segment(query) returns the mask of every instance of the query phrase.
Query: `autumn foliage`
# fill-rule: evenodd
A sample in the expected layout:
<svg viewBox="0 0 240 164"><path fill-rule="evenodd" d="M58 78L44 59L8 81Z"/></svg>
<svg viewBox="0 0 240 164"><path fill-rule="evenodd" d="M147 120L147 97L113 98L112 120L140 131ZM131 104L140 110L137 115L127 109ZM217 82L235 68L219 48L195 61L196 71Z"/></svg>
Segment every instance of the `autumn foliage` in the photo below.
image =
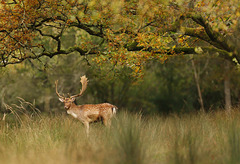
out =
<svg viewBox="0 0 240 164"><path fill-rule="evenodd" d="M93 61L97 63L103 63L108 62L115 66L131 68L135 73L141 73L143 63L153 59L163 62L170 56L175 55L207 53L216 54L238 64L240 59L239 40L239 28L240 5L238 0L217 0L213 1L201 0L178 1L140 0L90 0L90 1L78 0L1 0L0 13L0 50L1 67L11 64L19 63L27 59L36 59L42 56L47 56L51 57L62 54L68 54L75 52L85 56L95 54L97 58ZM75 30L79 41L73 45L66 47L63 46L63 37L67 35L70 29Z"/></svg>

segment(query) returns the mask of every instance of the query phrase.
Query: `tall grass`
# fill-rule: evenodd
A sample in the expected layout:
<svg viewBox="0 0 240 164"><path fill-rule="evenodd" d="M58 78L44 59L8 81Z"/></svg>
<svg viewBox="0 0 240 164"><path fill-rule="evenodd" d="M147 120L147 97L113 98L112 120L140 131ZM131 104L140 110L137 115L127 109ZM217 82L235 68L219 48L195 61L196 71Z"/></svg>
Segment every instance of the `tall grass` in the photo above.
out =
<svg viewBox="0 0 240 164"><path fill-rule="evenodd" d="M147 148L147 144L145 144L145 142L144 137L143 139L144 134L142 134L142 126L141 115L139 114L132 115L127 113L121 113L114 126L112 130L113 135L114 133L115 139L114 143L115 141L118 156L120 157L118 163L129 164L141 164L146 162L146 155L145 151Z"/></svg>
<svg viewBox="0 0 240 164"><path fill-rule="evenodd" d="M239 164L240 162L240 127L239 122L238 122L235 120L234 119L231 123L231 125L229 129L228 130L228 136L229 148L228 152L229 156L228 163L235 164Z"/></svg>
<svg viewBox="0 0 240 164"><path fill-rule="evenodd" d="M222 164L228 163L233 164L240 163L240 112L236 111L231 115L227 115L223 112L218 112L206 114L204 113L185 115L159 116L143 116L140 114L133 114L126 112L120 112L112 121L112 126L108 129L100 123L91 124L89 138L86 137L84 126L78 121L69 116L65 115L50 116L46 115L37 116L21 116L21 121L16 120L14 116L8 115L5 121L0 121L0 163L24 164L33 163L38 164L42 163L49 164L56 163L63 164L67 163L102 164L152 164L158 163L181 164L200 164L204 163L213 164L217 163Z"/></svg>

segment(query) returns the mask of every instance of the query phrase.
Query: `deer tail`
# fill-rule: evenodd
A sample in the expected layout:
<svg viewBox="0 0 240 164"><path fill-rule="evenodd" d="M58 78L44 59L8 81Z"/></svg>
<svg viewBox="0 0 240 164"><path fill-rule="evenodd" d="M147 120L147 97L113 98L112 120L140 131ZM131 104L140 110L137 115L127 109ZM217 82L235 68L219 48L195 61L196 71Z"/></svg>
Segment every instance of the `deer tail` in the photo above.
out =
<svg viewBox="0 0 240 164"><path fill-rule="evenodd" d="M116 114L118 108L115 106L114 107L113 105L112 110L113 115Z"/></svg>

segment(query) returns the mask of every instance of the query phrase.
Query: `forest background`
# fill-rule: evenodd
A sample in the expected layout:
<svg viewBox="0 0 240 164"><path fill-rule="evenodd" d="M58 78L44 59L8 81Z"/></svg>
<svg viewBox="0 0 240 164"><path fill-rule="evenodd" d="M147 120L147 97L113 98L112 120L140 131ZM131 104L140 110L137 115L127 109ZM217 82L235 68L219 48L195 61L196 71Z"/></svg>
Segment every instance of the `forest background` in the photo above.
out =
<svg viewBox="0 0 240 164"><path fill-rule="evenodd" d="M162 163L177 164L228 163L235 164L240 163L240 114L239 110L240 94L240 0L234 0L85 0L0 0L0 125L0 163L15 163L19 164L38 163L50 164L54 163L113 164L150 164ZM116 116L112 120L112 126L107 128L98 123L90 125L89 138L86 134L84 128L79 121L67 115L63 105L56 95L54 82L58 79L58 91L62 94L77 94L81 88L80 79L81 75L86 75L89 80L88 88L83 96L77 99L77 104L91 104L107 102L116 105L119 109Z"/></svg>
<svg viewBox="0 0 240 164"><path fill-rule="evenodd" d="M229 0L225 1L217 0L212 1L198 0L183 1L139 0L51 0L2 0L0 11L0 60L1 71L0 94L1 98L0 105L2 112L10 112L6 104L17 104L21 98L31 103L40 110L53 113L58 112L64 112L63 107L56 96L54 81L59 79L59 92L64 93L76 94L81 87L80 82L80 76L85 75L89 78L89 84L84 96L76 100L78 104L110 102L122 109L126 109L130 111L140 111L144 113L156 113L188 112L201 110L210 111L221 109L230 110L234 107L238 107L240 99L240 80L239 76L240 42L240 2L236 0Z"/></svg>

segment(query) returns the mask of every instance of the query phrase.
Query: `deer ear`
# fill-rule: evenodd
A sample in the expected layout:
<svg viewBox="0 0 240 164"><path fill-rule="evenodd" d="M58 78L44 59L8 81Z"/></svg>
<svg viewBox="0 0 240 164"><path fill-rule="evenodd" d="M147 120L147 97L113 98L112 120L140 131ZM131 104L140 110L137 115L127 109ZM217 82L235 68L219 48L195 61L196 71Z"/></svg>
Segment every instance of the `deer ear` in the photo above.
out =
<svg viewBox="0 0 240 164"><path fill-rule="evenodd" d="M63 98L59 98L59 101L64 102L64 99Z"/></svg>
<svg viewBox="0 0 240 164"><path fill-rule="evenodd" d="M71 98L72 101L75 101L75 98Z"/></svg>

